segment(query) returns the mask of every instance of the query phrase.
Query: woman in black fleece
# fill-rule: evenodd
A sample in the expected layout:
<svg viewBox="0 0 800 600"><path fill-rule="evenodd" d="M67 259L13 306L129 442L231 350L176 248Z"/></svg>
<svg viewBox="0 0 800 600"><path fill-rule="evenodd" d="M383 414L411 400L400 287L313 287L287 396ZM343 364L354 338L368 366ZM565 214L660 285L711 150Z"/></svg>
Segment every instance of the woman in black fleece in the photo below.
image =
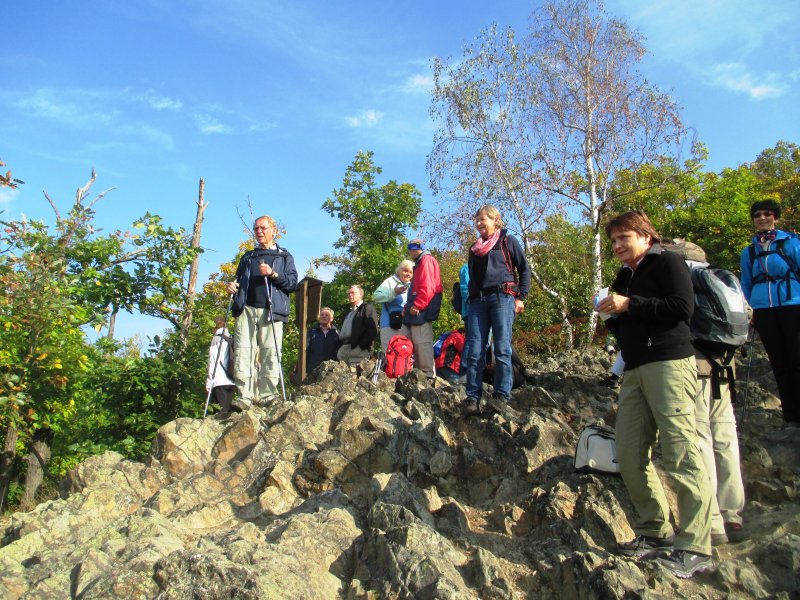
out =
<svg viewBox="0 0 800 600"><path fill-rule="evenodd" d="M669 556L656 559L678 577L689 578L695 573L713 569L710 538L711 514L711 489L708 475L705 471L697 435L694 410L697 386L694 350L690 340L689 323L694 307L694 295L689 271L682 258L661 248L659 236L644 212L628 212L613 218L605 227L615 255L623 264L612 286L613 292L598 304L597 311L612 315L605 323L616 336L625 362L625 374L620 391L616 427L617 456L622 477L637 512L636 538L618 545L622 555L639 558L673 550ZM660 439L664 466L676 483L681 531L676 537L669 521L669 506L650 457L658 434Z"/></svg>

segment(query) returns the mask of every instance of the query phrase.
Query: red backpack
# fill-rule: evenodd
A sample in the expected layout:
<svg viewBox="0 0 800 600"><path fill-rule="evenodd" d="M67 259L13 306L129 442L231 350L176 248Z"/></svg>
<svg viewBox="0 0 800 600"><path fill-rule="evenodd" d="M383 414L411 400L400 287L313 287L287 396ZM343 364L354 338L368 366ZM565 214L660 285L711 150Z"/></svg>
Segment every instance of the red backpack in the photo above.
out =
<svg viewBox="0 0 800 600"><path fill-rule="evenodd" d="M442 343L441 351L439 355L435 360L435 365L437 369L446 368L453 370L456 374L460 373L461 356L463 352L465 341L464 334L457 330L449 333Z"/></svg>
<svg viewBox="0 0 800 600"><path fill-rule="evenodd" d="M391 338L386 351L386 362L385 369L386 375L390 378L396 378L404 375L410 371L413 367L413 343L408 337L397 335Z"/></svg>

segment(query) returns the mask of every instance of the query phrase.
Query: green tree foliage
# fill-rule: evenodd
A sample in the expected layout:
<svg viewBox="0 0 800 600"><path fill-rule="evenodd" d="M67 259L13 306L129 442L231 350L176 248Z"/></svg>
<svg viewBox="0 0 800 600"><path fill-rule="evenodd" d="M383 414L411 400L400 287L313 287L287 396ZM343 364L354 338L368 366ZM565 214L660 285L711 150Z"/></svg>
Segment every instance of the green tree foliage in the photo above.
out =
<svg viewBox="0 0 800 600"><path fill-rule="evenodd" d="M398 263L406 256L405 247L407 230L416 226L421 206L421 195L416 186L406 183L400 184L393 180L379 186L376 180L383 170L373 162L373 152L360 151L346 170L342 186L332 192L332 197L323 202L322 209L341 222L341 235L333 247L338 251L314 260L314 267L327 266L335 268L336 272L334 279L325 293L327 301L340 315L347 302L346 289L353 284L362 284L367 300L375 288L387 277L393 274Z"/></svg>
<svg viewBox="0 0 800 600"><path fill-rule="evenodd" d="M710 173L703 178L702 189L694 201L687 209L676 214L672 220L669 230L675 233L675 237L681 237L699 244L705 251L709 261L718 266L729 269L735 272L739 272L739 258L742 247L748 242L752 234L752 222L749 216L749 208L753 201L759 197L760 182L751 170L744 165L736 169L725 169L719 174Z"/></svg>
<svg viewBox="0 0 800 600"><path fill-rule="evenodd" d="M700 163L693 160L687 161L681 168L671 160L663 158L658 163L643 165L634 173L626 170L618 174L613 184L614 192L619 198L615 213L637 209L645 211L662 236L685 238L701 246L713 264L738 272L740 252L752 235L752 222L749 216L749 207L754 201L767 197L777 199L784 208L781 227L791 230L797 229L798 214L795 195L800 183L800 151L796 145L778 141L775 147L762 151L754 162L743 164L735 168L725 168L718 173L702 171ZM611 257L610 249L606 248L606 256ZM656 185L667 180L667 185Z"/></svg>
<svg viewBox="0 0 800 600"><path fill-rule="evenodd" d="M443 286L443 299L439 319L433 323L435 335L463 327L462 317L454 311L451 304L453 284L459 281L459 273L461 268L467 260L467 249L461 251L451 250L434 253L440 265L440 275Z"/></svg>
<svg viewBox="0 0 800 600"><path fill-rule="evenodd" d="M570 322L587 322L591 312L590 304L587 299L587 292L592 290L592 269L591 256L585 251L592 243L592 229L587 226L576 225L560 215L554 215L547 218L545 228L535 234L530 260L546 280L553 281L560 295L567 299L567 312ZM534 294L526 305L526 311L536 315L537 327L543 327L559 321L559 316L551 302L547 302L547 298L540 294Z"/></svg>
<svg viewBox="0 0 800 600"><path fill-rule="evenodd" d="M612 183L612 193L616 198L613 212L604 211L601 223L602 230L609 218L630 210L644 210L658 231L665 235L673 236L673 232L668 231L676 215L684 214L692 205L701 192L706 175L702 171L703 166L702 159L706 154L705 148L698 144L696 148L697 156L679 164L676 159L664 156L658 157L651 163L644 164L633 170L625 169L618 172Z"/></svg>
<svg viewBox="0 0 800 600"><path fill-rule="evenodd" d="M89 191L95 179L94 172L88 184L78 190L75 201L64 216L48 196L56 217L53 227L39 221L0 221L0 285L5 291L0 300L0 425L8 438L17 437L17 448L3 459L0 482L4 494L15 452L24 450L37 430L46 429L53 433L57 444L70 437L65 431L78 426L75 419L79 407L103 402L87 384L89 374L94 374L105 361L87 342L83 328L87 326L101 329L107 314L105 309L116 302L146 312L176 299L180 293L182 274L194 254L183 231L162 227L159 217L147 215L135 225L142 233L120 232L100 236L93 227L94 205L106 192L89 199Z"/></svg>
<svg viewBox="0 0 800 600"><path fill-rule="evenodd" d="M774 147L761 152L753 163L749 165L751 170L755 173L761 182L762 197L772 197L782 204L781 227L786 230L800 231L800 148L797 144L784 141L779 141Z"/></svg>

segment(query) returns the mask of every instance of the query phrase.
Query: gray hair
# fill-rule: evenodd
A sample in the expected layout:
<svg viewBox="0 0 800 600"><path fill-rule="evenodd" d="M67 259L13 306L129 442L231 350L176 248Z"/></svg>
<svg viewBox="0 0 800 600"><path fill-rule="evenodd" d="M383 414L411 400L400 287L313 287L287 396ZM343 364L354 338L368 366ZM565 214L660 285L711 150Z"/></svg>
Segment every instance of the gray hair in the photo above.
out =
<svg viewBox="0 0 800 600"><path fill-rule="evenodd" d="M399 276L400 272L406 269L411 269L412 271L415 265L413 261L407 259L403 259L396 267L395 274Z"/></svg>
<svg viewBox="0 0 800 600"><path fill-rule="evenodd" d="M261 220L266 220L269 224L272 227L277 229L277 224L275 220L271 217L267 215L262 215L254 220L253 227L255 228L256 223Z"/></svg>
<svg viewBox="0 0 800 600"><path fill-rule="evenodd" d="M476 212L474 218L476 218L483 214L494 220L497 228L502 228L504 225L501 215L499 211L495 206L490 204L487 204L480 207Z"/></svg>

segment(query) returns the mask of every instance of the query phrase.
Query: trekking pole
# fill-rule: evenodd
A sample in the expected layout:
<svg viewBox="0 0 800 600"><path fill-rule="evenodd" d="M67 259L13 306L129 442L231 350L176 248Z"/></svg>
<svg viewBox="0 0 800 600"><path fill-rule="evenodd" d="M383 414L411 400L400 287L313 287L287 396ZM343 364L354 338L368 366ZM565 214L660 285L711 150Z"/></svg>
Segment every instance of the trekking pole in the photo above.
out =
<svg viewBox="0 0 800 600"><path fill-rule="evenodd" d="M211 395L213 390L213 384L219 363L224 338L220 337L220 341L214 367L212 373L211 382L211 386L208 393L203 414L203 418L206 417ZM234 294L230 294L230 298L226 309L225 318L222 329L224 334L227 325L228 319L232 305Z"/></svg>
<svg viewBox="0 0 800 600"><path fill-rule="evenodd" d="M371 380L373 384L377 384L379 378L379 374L384 361L384 354L381 350L377 355L374 369Z"/></svg>
<svg viewBox="0 0 800 600"><path fill-rule="evenodd" d="M279 377L283 401L287 402L285 387L281 353L278 348L277 336L274 325L275 325L273 317L272 306L272 294L270 281L268 276L265 276L265 280L267 289L268 303L268 314L271 325L275 350L279 366Z"/></svg>
<svg viewBox="0 0 800 600"><path fill-rule="evenodd" d="M748 404L750 376L753 352L753 345L755 337L755 330L751 328L752 335L749 337L751 338L747 346L748 358L745 389L743 403L742 416L740 426L741 436L744 441L746 429L745 430L747 412L748 410Z"/></svg>

